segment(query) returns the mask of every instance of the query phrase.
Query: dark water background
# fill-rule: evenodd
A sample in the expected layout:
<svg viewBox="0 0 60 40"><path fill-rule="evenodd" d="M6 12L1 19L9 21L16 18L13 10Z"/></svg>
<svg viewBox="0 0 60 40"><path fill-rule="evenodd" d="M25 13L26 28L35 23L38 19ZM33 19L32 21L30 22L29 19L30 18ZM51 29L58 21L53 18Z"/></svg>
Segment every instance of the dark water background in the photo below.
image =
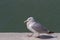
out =
<svg viewBox="0 0 60 40"><path fill-rule="evenodd" d="M26 26L23 21L25 20L30 16L32 16L36 19L46 27L50 30L51 30L55 32L60 32L60 0L0 0L0 32L27 32L28 30L27 31Z"/></svg>

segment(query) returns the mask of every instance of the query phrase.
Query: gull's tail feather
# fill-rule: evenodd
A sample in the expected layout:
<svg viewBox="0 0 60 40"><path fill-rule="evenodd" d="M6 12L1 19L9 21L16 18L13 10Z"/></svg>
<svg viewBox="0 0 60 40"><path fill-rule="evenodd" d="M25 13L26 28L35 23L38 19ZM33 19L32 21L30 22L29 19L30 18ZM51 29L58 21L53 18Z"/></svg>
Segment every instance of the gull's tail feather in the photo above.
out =
<svg viewBox="0 0 60 40"><path fill-rule="evenodd" d="M51 34L55 32L50 31L46 34Z"/></svg>

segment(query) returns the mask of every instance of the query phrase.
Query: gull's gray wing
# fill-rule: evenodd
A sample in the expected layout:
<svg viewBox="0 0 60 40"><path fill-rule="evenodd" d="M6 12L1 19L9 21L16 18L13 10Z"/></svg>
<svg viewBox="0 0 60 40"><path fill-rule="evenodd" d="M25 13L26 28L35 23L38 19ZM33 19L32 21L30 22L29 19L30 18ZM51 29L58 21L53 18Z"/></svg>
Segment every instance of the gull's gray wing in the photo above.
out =
<svg viewBox="0 0 60 40"><path fill-rule="evenodd" d="M48 32L48 29L44 27L44 26L39 23L34 23L32 26L32 28L36 31L40 33L44 33Z"/></svg>

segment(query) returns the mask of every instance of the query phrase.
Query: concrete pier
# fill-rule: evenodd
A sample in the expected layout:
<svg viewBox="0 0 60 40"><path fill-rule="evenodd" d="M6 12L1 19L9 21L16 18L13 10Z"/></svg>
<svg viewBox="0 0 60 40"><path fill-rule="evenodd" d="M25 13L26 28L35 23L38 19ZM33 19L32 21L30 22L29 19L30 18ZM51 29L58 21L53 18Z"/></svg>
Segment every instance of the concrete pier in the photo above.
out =
<svg viewBox="0 0 60 40"><path fill-rule="evenodd" d="M0 33L0 40L60 40L60 33L48 34L50 35L46 34L41 34L40 37L41 38L29 37L27 35L32 33Z"/></svg>

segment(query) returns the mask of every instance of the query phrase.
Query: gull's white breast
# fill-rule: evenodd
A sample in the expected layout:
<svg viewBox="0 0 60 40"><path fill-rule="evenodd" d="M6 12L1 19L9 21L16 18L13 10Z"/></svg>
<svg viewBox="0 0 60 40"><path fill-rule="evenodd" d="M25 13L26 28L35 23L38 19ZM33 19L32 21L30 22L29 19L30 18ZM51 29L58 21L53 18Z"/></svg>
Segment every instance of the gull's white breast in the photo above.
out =
<svg viewBox="0 0 60 40"><path fill-rule="evenodd" d="M30 31L35 32L37 32L32 28L35 23L36 22L27 22L27 27Z"/></svg>

